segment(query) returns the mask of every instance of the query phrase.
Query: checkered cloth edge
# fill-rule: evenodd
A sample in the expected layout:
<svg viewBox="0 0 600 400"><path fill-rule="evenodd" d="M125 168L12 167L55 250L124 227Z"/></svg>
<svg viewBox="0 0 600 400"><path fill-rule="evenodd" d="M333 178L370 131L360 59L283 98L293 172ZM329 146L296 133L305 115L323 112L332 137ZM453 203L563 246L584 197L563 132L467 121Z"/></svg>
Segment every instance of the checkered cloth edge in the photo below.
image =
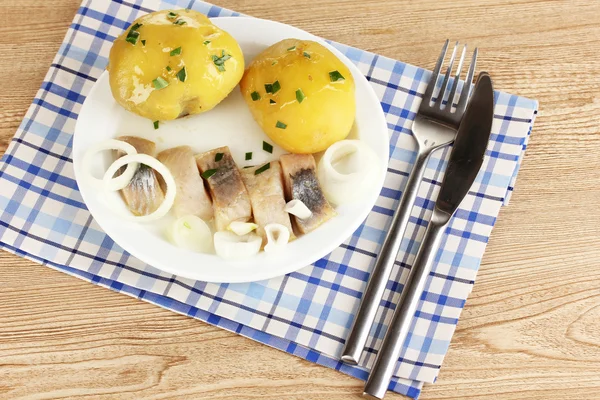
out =
<svg viewBox="0 0 600 400"><path fill-rule="evenodd" d="M430 74L422 69L348 46L332 43L358 66L373 86L385 113L390 135L390 156L388 173L378 201L366 220L348 240L326 257L294 273L270 280L245 284L213 284L185 279L162 272L132 257L112 241L99 227L86 209L74 179L71 156L72 135L77 116L85 97L105 67L111 43L132 21L144 13L167 8L192 8L213 17L240 14L200 1L162 1L86 0L78 11L42 85L0 164L0 245L6 250L75 276L224 328L316 363L365 379L390 319L432 210L449 154L448 149L441 151L429 162L392 279L389 283L363 359L357 367L343 365L338 359L371 268L415 158L414 143L409 130ZM398 365L390 389L414 398L419 395L423 382L433 382L436 378L462 309L473 285L491 231L501 207L509 198L537 111L537 102L497 91L493 130L482 170L447 230Z"/></svg>

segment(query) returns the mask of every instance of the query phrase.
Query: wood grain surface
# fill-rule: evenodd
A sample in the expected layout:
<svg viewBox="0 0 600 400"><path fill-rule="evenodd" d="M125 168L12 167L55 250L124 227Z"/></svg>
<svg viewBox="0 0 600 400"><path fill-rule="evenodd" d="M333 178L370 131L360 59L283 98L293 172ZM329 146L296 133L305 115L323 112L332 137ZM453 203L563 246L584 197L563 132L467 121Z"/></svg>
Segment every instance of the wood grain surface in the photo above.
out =
<svg viewBox="0 0 600 400"><path fill-rule="evenodd" d="M480 47L479 68L490 72L498 89L540 100L540 112L510 206L503 209L490 241L477 282L465 308L437 383L426 386L421 399L600 399L600 159L600 1L542 0L449 1L433 0L333 0L281 2L266 0L222 0L215 3L255 16L287 22L321 36L431 69L444 38L458 39ZM1 251L0 256L0 399L108 398L137 399L359 399L363 382L203 323L93 285ZM4 151L38 89L81 0L0 0L0 151ZM402 398L390 393L386 398Z"/></svg>

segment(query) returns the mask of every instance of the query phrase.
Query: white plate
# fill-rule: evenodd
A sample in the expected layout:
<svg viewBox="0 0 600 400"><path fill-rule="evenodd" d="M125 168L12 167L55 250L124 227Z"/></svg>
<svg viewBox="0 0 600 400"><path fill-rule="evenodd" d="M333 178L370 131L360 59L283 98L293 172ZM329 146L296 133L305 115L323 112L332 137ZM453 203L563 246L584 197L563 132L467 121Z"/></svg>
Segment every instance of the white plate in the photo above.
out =
<svg viewBox="0 0 600 400"><path fill-rule="evenodd" d="M164 230L173 217L168 216L155 223L138 223L124 222L114 211L115 207L127 212L117 193L103 194L94 186L81 178L82 156L91 145L122 135L136 135L152 140L157 143L157 151L184 144L190 145L197 153L228 144L238 165L257 165L276 158L285 153L275 145L273 155L262 151L262 140L272 143L257 125L237 88L216 108L207 113L161 124L159 130L154 130L152 122L126 111L115 102L110 91L107 72L101 75L83 104L75 129L73 145L73 158L76 179L83 198L92 215L104 231L118 244L134 256L159 269L183 277L212 282L246 282L266 279L290 273L308 265L328 254L342 243L358 228L374 205L383 183L388 157L388 137L386 121L380 104L371 86L356 66L336 49L312 35L294 27L272 21L239 17L212 18L215 24L231 34L239 43L244 53L246 65L263 49L283 39L292 38L318 41L337 55L351 69L356 85L357 112L355 124L350 137L360 139L369 145L379 156L377 181L361 203L337 208L339 215L312 232L290 243L284 252L277 254L260 254L250 259L238 262L226 261L213 254L201 254L179 249L166 240ZM110 164L110 155L99 156L93 174L99 178ZM253 159L249 162L244 161L244 152L253 151Z"/></svg>

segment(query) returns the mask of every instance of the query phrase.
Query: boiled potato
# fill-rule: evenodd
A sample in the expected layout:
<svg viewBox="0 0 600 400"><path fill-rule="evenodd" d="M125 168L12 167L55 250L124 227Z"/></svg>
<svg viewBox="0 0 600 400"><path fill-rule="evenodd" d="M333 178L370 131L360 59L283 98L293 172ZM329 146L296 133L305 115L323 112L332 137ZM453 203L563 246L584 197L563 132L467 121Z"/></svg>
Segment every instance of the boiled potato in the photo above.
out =
<svg viewBox="0 0 600 400"><path fill-rule="evenodd" d="M115 100L128 110L152 120L171 120L190 114L198 114L212 109L230 93L242 77L244 69L244 60L242 52L238 44L232 36L211 23L207 17L200 13L188 10L165 10L148 14L138 19L121 35L115 40L110 52L108 69L110 85Z"/></svg>
<svg viewBox="0 0 600 400"><path fill-rule="evenodd" d="M286 39L271 46L258 55L251 63L240 83L241 92L255 119L269 137L277 144L291 153L314 153L324 150L335 142L343 139L349 134L355 118L355 87L353 77L347 66L330 51L317 42Z"/></svg>

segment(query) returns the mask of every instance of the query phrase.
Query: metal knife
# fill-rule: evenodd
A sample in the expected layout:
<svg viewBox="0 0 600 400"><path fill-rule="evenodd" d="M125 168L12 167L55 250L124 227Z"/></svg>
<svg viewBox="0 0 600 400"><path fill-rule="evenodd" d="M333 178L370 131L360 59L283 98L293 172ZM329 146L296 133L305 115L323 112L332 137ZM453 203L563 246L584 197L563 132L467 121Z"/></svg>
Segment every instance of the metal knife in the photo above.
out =
<svg viewBox="0 0 600 400"><path fill-rule="evenodd" d="M397 307L365 386L364 395L373 398L382 399L386 393L403 345L408 335L410 326L439 248L440 242L452 216L472 185L481 167L489 139L493 119L494 99L492 82L488 73L482 72L478 77L472 98L460 125L453 147L445 174L432 216L403 290Z"/></svg>

